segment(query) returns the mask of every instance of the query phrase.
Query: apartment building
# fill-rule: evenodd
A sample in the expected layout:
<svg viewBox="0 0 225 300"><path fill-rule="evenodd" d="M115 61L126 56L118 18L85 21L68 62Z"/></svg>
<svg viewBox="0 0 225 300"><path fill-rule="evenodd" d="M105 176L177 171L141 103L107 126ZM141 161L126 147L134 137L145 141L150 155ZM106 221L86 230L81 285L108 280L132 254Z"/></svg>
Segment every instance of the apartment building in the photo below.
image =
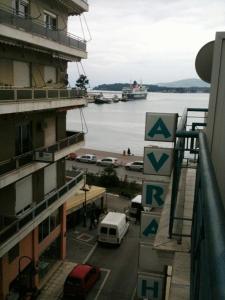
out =
<svg viewBox="0 0 225 300"><path fill-rule="evenodd" d="M0 135L1 139L0 156L0 299L18 299L19 294L34 293L40 289L46 277L56 264L66 256L66 200L79 190L83 179L82 173L76 173L73 178L67 178L65 168L65 156L81 147L84 142L84 132L67 132L66 127L66 118L67 110L81 108L88 105L84 94L81 90L67 88L67 63L87 58L86 45L85 41L67 32L67 22L70 15L77 17L81 14L88 11L88 3L84 0L0 0Z"/></svg>

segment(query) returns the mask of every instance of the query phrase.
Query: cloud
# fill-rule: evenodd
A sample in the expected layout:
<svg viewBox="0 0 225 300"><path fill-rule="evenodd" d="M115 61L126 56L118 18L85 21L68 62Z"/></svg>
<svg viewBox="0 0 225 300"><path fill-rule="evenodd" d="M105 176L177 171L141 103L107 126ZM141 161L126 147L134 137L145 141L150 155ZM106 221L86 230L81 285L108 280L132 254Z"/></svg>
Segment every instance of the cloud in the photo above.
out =
<svg viewBox="0 0 225 300"><path fill-rule="evenodd" d="M225 2L221 0L159 0L155 1L149 0L116 0L112 1L98 0L92 0L90 3L90 11L85 15L92 34L92 40L88 44L88 59L83 63L91 83L94 85L106 82L129 82L129 80L142 77L146 83L151 83L176 79L181 79L187 77L196 77L194 66L195 57L199 49L207 42L214 39L216 31L220 31L224 29L225 19ZM72 17L69 22L69 30L76 34L82 35L82 32L78 17ZM87 30L85 30L85 37L88 38Z"/></svg>

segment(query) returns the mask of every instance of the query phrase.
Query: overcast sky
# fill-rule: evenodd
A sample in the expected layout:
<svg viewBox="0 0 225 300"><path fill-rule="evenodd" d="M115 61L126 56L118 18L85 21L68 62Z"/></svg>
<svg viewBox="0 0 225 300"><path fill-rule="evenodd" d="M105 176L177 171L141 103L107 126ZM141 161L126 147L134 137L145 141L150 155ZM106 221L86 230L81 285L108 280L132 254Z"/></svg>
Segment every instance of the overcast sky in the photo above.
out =
<svg viewBox="0 0 225 300"><path fill-rule="evenodd" d="M147 83L168 82L188 78L198 77L195 71L195 58L197 53L202 46L209 41L214 40L216 31L225 31L225 0L219 0L112 0L89 0L89 12L84 14L91 34L92 40L87 43L88 59L82 61L86 74L90 81L91 87L104 83L127 82L135 80ZM83 36L79 19L79 17L72 17L69 22L69 31L76 35ZM75 82L78 76L77 65L74 63L69 66L70 81ZM81 15L86 40L90 39L85 24L84 19Z"/></svg>

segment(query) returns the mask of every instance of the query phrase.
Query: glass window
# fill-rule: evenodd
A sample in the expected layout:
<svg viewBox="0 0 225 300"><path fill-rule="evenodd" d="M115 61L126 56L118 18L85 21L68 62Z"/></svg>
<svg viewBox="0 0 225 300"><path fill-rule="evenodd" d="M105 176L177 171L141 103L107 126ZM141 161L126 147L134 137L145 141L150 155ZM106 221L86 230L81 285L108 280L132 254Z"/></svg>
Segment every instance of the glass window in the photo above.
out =
<svg viewBox="0 0 225 300"><path fill-rule="evenodd" d="M101 227L101 231L100 229L101 233L106 234L107 234L107 227Z"/></svg>
<svg viewBox="0 0 225 300"><path fill-rule="evenodd" d="M39 225L39 243L47 237L50 233L51 232L60 224L60 209L58 209L54 212L41 223Z"/></svg>
<svg viewBox="0 0 225 300"><path fill-rule="evenodd" d="M32 125L30 121L29 123L18 125L16 127L16 155L19 155L30 151L31 149L32 151Z"/></svg>
<svg viewBox="0 0 225 300"><path fill-rule="evenodd" d="M60 213L58 208L56 211L51 214L50 219L50 230L53 231L60 223Z"/></svg>
<svg viewBox="0 0 225 300"><path fill-rule="evenodd" d="M45 249L43 253L40 255L39 260L39 276L41 280L45 277L48 272L52 267L60 258L60 237L58 237L49 247Z"/></svg>
<svg viewBox="0 0 225 300"><path fill-rule="evenodd" d="M29 1L27 0L13 0L13 8L16 15L23 17L28 17L29 13Z"/></svg>
<svg viewBox="0 0 225 300"><path fill-rule="evenodd" d="M116 229L114 228L110 228L109 230L109 234L112 235L116 235Z"/></svg>
<svg viewBox="0 0 225 300"><path fill-rule="evenodd" d="M57 28L57 19L56 15L53 14L49 12L44 12L44 21L46 28L48 28L52 30L56 30Z"/></svg>

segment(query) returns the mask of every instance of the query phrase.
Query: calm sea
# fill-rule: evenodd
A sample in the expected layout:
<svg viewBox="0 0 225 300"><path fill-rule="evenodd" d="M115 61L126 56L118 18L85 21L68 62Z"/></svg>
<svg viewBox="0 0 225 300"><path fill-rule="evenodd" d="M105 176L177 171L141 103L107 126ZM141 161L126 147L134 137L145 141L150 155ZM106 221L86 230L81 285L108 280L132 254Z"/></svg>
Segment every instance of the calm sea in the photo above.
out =
<svg viewBox="0 0 225 300"><path fill-rule="evenodd" d="M92 103L88 105L88 107L83 109L83 113L87 127L85 147L98 150L102 150L121 153L129 147L134 155L143 155L143 147L150 143L144 141L145 119L146 112L165 112L177 113L181 116L185 107L205 108L208 107L209 94L204 94L198 93L194 94L160 93L149 93L147 100L140 100L99 105ZM67 123L68 130L79 130L85 129L84 122L82 120L80 110L73 110L68 112ZM110 94L104 93L105 96L114 95L114 93ZM121 94L117 94L121 97Z"/></svg>

